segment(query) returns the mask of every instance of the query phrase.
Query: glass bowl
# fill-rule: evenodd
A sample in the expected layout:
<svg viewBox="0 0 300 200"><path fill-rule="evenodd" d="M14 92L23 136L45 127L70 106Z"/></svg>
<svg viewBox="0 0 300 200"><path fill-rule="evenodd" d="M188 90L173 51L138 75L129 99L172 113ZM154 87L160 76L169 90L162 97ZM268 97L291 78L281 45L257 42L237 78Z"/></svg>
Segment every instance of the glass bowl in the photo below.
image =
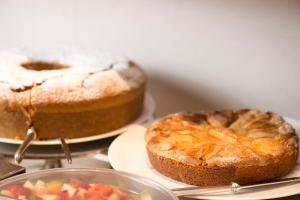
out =
<svg viewBox="0 0 300 200"><path fill-rule="evenodd" d="M147 178L128 173L107 169L98 168L94 169L88 168L72 168L64 169L58 168L60 169L55 169L43 170L36 172L19 175L6 179L0 182L0 191L6 190L10 185L21 184L23 185L27 180L34 183L40 180L43 182L53 181L68 182L68 180L74 179L87 184L100 183L109 184L115 186L117 186L120 190L130 194L136 194L146 192L150 194L153 200L179 200L170 190L158 183Z"/></svg>

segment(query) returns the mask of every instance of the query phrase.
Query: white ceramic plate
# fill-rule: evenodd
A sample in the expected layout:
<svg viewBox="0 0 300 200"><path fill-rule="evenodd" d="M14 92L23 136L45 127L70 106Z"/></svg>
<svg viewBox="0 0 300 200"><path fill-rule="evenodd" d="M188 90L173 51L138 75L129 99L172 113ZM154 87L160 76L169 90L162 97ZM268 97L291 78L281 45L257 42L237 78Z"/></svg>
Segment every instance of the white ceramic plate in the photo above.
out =
<svg viewBox="0 0 300 200"><path fill-rule="evenodd" d="M154 114L155 108L155 102L153 98L150 94L146 93L144 102L144 106L143 111L139 117L133 122L132 123L115 130L97 135L86 137L70 139L66 139L66 142L69 144L79 143L92 141L106 138L117 135L124 132L125 131L133 124L140 124L144 123ZM59 145L61 144L60 140L56 139L52 139L54 140L35 140L31 142L31 145ZM19 140L4 138L0 138L0 143L17 144L21 144L23 140Z"/></svg>
<svg viewBox="0 0 300 200"><path fill-rule="evenodd" d="M146 152L144 139L145 127L139 125L135 125L130 127L127 131L114 140L109 149L108 153L108 157L111 164L114 169L133 173L141 175L146 177L151 178L164 185L170 189L175 188L179 188L189 186L189 185L176 181L165 176L154 170L148 160ZM195 198L202 199L225 200L246 200L269 199L282 197L294 195L300 193L300 183L296 184L290 185L284 185L279 187L275 187L249 193L234 194L212 195L198 196ZM300 160L298 156L298 164L296 168L287 177L300 176ZM296 128L298 135L300 132L300 121L285 118Z"/></svg>

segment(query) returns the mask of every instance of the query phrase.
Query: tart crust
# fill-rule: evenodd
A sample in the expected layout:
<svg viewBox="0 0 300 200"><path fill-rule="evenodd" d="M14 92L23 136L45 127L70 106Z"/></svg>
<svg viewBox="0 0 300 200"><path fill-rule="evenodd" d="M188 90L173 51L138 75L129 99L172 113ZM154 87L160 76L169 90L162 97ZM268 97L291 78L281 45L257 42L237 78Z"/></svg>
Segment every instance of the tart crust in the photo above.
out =
<svg viewBox="0 0 300 200"><path fill-rule="evenodd" d="M234 182L241 184L245 184L266 181L276 179L286 174L294 167L297 160L298 152L298 139L293 128L288 124L279 116L273 113L254 110L240 110L238 111L223 111L212 113L180 113L167 116L154 122L148 129L145 136L147 144L146 148L150 162L156 170L169 177L179 181L194 185L225 185ZM210 134L212 130L220 130L221 137L214 133ZM213 144L213 148L204 148L208 144ZM267 149L271 148L272 153Z"/></svg>

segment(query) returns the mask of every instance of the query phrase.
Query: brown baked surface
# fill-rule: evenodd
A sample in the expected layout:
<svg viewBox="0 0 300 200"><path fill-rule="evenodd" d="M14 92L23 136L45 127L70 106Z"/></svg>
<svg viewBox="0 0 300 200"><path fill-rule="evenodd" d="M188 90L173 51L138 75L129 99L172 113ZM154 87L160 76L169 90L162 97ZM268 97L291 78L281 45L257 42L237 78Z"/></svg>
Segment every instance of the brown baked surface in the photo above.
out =
<svg viewBox="0 0 300 200"><path fill-rule="evenodd" d="M71 54L66 57L65 52L61 52L53 61L38 60L24 55L8 52L0 52L0 137L6 138L19 139L23 139L30 124L34 126L37 133L37 139L53 139L61 137L70 138L79 138L99 134L119 128L133 121L141 114L143 107L143 102L146 80L144 73L136 64L124 58L110 58L103 62L103 59L92 58L93 62L85 62L91 57L86 56L83 60L81 55L75 55L74 60L80 60L74 64Z"/></svg>
<svg viewBox="0 0 300 200"><path fill-rule="evenodd" d="M298 139L292 126L285 122L284 119L275 113L256 110L245 110L234 111L219 111L212 113L179 113L170 115L156 121L148 128L145 137L147 144L147 151L149 159L154 168L163 174L174 179L190 184L197 185L223 185L235 182L242 184L265 181L278 178L288 173L294 166L296 162L298 154Z"/></svg>

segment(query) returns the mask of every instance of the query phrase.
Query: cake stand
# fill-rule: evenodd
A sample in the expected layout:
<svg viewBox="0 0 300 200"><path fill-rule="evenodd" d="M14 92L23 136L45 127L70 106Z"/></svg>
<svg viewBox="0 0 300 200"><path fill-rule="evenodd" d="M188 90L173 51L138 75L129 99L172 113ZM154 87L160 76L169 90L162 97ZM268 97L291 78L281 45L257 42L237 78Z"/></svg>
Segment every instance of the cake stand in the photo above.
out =
<svg viewBox="0 0 300 200"><path fill-rule="evenodd" d="M103 166L106 167L110 167L107 156L107 150L110 144L115 138L118 135L129 129L131 125L136 124L144 125L154 120L155 103L151 95L146 94L145 99L143 113L132 123L113 131L89 137L66 140L72 158L74 158L75 165L79 165L82 167L92 167L88 164L94 163L95 167ZM21 164L29 171L32 171L42 169L62 167L67 167L72 165L66 164L66 156L64 151L62 151L60 140L37 141L32 141L26 150L24 157L25 161ZM0 138L0 157L10 160L13 160L16 151L22 141L17 140Z"/></svg>

